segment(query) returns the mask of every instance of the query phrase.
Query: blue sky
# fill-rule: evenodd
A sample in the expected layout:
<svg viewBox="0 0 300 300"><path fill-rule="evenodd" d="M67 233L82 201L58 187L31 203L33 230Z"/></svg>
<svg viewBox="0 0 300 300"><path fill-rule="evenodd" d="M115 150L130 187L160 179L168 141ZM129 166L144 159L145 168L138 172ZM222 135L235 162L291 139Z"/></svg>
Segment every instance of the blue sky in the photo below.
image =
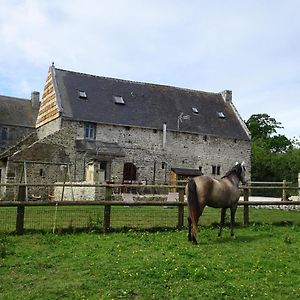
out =
<svg viewBox="0 0 300 300"><path fill-rule="evenodd" d="M0 94L28 98L34 89L42 93L49 65L54 61L56 67L85 73L131 80L163 84L206 91L217 92L228 89L233 91L233 101L244 120L248 119L252 114L267 113L283 124L284 130L279 132L291 138L300 136L299 124L300 106L300 23L299 19L300 1L294 0L279 1L275 0L214 0L208 1L178 0L52 0L0 0Z"/></svg>

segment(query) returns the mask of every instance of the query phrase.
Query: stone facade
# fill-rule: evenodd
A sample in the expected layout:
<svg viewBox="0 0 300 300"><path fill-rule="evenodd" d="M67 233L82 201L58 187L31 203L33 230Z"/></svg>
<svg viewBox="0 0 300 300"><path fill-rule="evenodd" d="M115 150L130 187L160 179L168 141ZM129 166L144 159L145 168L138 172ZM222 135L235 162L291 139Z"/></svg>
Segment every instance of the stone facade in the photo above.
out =
<svg viewBox="0 0 300 300"><path fill-rule="evenodd" d="M165 147L163 147L163 131L141 128L98 124L96 130L96 139L105 142L115 142L123 148L125 156L111 159L110 179L114 179L115 182L122 182L123 178L123 171L124 163L133 163L137 169L137 181L151 183L162 183L169 182L170 169L175 167L197 169L201 168L202 172L207 175L212 175L214 166L219 166L219 174L213 174L218 178L231 168L236 161L245 161L247 168L247 176L250 177L250 154L251 150L249 141L244 141L232 139L226 139L218 137L171 131L167 131L167 139ZM86 168L82 165L92 158L86 153L73 153L73 162L76 156L76 181L84 180L83 170ZM83 122L76 122L65 121L62 126L70 126L71 122L76 129L76 139L84 139L84 126ZM100 161L107 159L99 154L96 158Z"/></svg>
<svg viewBox="0 0 300 300"><path fill-rule="evenodd" d="M171 131L167 131L166 143L163 148L163 131L143 128L98 124L96 128L96 135L95 139L104 142L116 142L123 150L125 155L121 157L109 157L81 152L76 149L76 140L84 139L84 122L62 121L63 128L37 141L28 147L9 157L5 171L10 181L22 182L21 175L24 171L24 165L22 161L38 161L42 163L26 163L27 183L65 182L85 182L87 178L87 171L88 163L92 160L108 162L109 176L105 181L123 182L124 163L132 163L136 168L136 177L135 182L153 184L162 184L170 182L171 168L180 168L201 169L202 173L219 178L229 170L236 161L245 161L247 168L247 178L250 176L250 142L232 139L226 139L218 137ZM53 188L31 188L27 191L29 196L38 195L46 199L48 194L55 193ZM16 199L16 189L11 189L11 193L6 193L8 197ZM65 169L61 163L70 163L70 172L66 173ZM219 166L219 174L213 174L213 166ZM82 189L74 194L82 194ZM54 164L45 164L41 162L50 162Z"/></svg>
<svg viewBox="0 0 300 300"><path fill-rule="evenodd" d="M70 180L71 171L67 172L66 165L71 162L70 158L74 152L75 142L75 129L71 126L49 135L41 140L37 140L31 144L24 147L8 156L7 160L0 165L3 173L2 179L3 183L11 183L26 182L29 184L39 183L38 184L52 183ZM53 187L46 187L29 187L27 191L28 197L29 199L35 196L41 196L41 198L46 199L49 194L53 194ZM17 197L17 188L12 187L2 188L2 198L13 199L14 201Z"/></svg>

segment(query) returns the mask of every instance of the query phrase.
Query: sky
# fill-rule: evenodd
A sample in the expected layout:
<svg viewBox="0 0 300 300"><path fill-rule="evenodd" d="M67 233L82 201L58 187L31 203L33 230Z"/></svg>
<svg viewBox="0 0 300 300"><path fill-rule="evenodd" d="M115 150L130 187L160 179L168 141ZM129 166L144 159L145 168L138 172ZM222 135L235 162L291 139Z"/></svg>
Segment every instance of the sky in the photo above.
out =
<svg viewBox="0 0 300 300"><path fill-rule="evenodd" d="M102 76L167 85L210 92L220 92L224 90L232 90L234 104L245 121L253 114L266 113L281 123L284 129L277 131L289 138L300 137L299 121L300 117L300 0L204 0L50 0L0 0L0 94L14 97L29 98L32 91L37 90L42 94L49 66L54 62L57 68Z"/></svg>

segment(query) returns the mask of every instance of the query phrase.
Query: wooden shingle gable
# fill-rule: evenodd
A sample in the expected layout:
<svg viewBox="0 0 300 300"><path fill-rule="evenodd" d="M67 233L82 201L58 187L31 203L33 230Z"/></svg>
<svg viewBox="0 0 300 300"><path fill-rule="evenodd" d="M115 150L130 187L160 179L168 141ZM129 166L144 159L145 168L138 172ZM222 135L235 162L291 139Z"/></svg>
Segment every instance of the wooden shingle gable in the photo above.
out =
<svg viewBox="0 0 300 300"><path fill-rule="evenodd" d="M40 107L37 119L36 126L37 128L53 120L54 120L60 116L60 110L58 105L56 89L55 88L55 78L53 70L53 67L50 67L48 73L46 83L44 89Z"/></svg>

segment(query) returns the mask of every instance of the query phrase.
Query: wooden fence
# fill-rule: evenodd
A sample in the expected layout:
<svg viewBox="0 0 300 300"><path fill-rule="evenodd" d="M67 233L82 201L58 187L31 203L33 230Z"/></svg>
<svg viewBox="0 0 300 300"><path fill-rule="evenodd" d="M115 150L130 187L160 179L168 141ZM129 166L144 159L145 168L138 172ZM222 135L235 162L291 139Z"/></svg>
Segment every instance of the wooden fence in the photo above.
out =
<svg viewBox="0 0 300 300"><path fill-rule="evenodd" d="M105 194L104 199L92 201L55 201L51 200L39 201L26 201L26 189L31 186L72 186L72 184L0 184L0 186L17 186L19 189L17 201L0 201L0 209L3 207L17 207L16 218L16 234L23 234L24 230L25 207L48 206L82 206L93 205L104 206L103 227L103 231L107 233L110 229L111 219L111 207L116 206L164 206L177 207L177 228L180 229L184 226L184 208L187 204L184 195L184 186L158 185L149 185L145 186L137 185L124 185L100 184L96 185L86 184L75 185L78 186L95 186L105 188ZM141 200L134 202L128 202L113 200L113 191L123 187L139 189L147 187L147 188L172 190L176 189L179 194L179 201L160 201L162 200L150 201ZM277 186L271 186L253 185L253 183L248 186L242 186L241 189L243 200L238 201L238 205L244 207L243 216L243 225L249 225L249 206L288 205L286 206L292 205L296 206L300 205L300 201L287 201L283 200L279 201L249 201L249 195L250 189L270 188L277 189L282 189L284 194L288 190L299 190L299 187Z"/></svg>

